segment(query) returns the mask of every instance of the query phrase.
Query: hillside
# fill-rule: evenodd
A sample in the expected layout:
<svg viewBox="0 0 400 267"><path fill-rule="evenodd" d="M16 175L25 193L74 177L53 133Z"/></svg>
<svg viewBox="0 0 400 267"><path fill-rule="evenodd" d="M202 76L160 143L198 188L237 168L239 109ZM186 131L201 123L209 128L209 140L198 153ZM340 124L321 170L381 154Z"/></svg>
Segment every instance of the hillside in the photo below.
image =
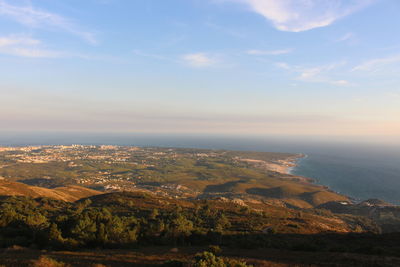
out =
<svg viewBox="0 0 400 267"><path fill-rule="evenodd" d="M339 214L351 214L368 218L372 220L377 223L383 232L400 232L400 207L390 204L378 199L371 199L359 203L337 202L330 202L322 204L317 208L328 210L334 213Z"/></svg>
<svg viewBox="0 0 400 267"><path fill-rule="evenodd" d="M46 255L79 266L101 263L107 266L178 266L188 266L199 257L196 253L206 250L214 251L228 261L232 259L245 261L256 266L308 266L375 266L396 266L400 261L398 256L400 236L396 234L378 234L379 230L371 220L346 214L340 215L321 210L296 210L272 205L259 201L251 201L222 199L208 200L178 199L143 193L119 192L92 196L72 203L44 198L33 199L28 197L0 197L0 251L3 255L0 259L0 264L15 266L31 263L42 255Z"/></svg>
<svg viewBox="0 0 400 267"><path fill-rule="evenodd" d="M35 198L41 197L45 197L54 199L72 202L82 198L90 197L91 196L101 194L101 192L83 187L79 186L67 186L59 187L52 189L34 186L30 186L22 183L8 181L3 179L4 180L0 180L0 196L23 196Z"/></svg>

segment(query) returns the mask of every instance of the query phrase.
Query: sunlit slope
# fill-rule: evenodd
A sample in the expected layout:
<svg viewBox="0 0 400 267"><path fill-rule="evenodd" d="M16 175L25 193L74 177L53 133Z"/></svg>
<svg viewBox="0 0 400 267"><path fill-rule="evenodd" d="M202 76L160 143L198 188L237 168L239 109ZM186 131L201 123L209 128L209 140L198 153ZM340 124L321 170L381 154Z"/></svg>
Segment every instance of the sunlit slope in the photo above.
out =
<svg viewBox="0 0 400 267"><path fill-rule="evenodd" d="M26 185L21 183L16 182L12 182L4 180L0 180L0 195L5 196L26 196L35 198L40 197L46 197L55 199L60 200L72 202L77 200L83 198L95 195L101 194L101 192L86 188L78 186L69 186L59 187L52 189Z"/></svg>

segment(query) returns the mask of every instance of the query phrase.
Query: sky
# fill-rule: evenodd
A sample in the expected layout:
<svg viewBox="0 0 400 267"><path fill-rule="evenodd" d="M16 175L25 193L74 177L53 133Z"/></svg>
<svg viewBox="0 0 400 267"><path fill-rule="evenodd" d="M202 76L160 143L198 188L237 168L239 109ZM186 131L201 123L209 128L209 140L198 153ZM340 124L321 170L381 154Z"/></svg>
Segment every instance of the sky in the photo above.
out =
<svg viewBox="0 0 400 267"><path fill-rule="evenodd" d="M400 140L400 1L393 0L86 0L0 0L0 131L31 132L45 131L62 132L89 132L211 134L246 134L289 136L333 136L394 139Z"/></svg>

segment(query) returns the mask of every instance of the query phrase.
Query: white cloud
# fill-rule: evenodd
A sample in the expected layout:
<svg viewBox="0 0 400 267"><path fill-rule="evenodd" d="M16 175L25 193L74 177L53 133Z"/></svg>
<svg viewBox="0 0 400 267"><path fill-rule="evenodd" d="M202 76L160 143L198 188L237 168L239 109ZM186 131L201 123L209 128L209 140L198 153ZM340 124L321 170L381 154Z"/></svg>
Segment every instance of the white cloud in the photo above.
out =
<svg viewBox="0 0 400 267"><path fill-rule="evenodd" d="M183 56L183 60L188 64L191 66L196 67L208 67L214 65L218 61L213 57L204 53L195 53L191 54L188 54Z"/></svg>
<svg viewBox="0 0 400 267"><path fill-rule="evenodd" d="M326 80L322 78L322 76L335 69L345 64L345 62L340 62L338 63L329 64L325 65L322 65L310 68L306 68L298 67L298 72L300 72L300 76L298 77L300 80L311 81Z"/></svg>
<svg viewBox="0 0 400 267"><path fill-rule="evenodd" d="M330 25L336 21L357 11L376 1L374 0L229 0L237 2L238 1L246 4L255 12L263 16L273 23L275 28L282 31L297 32L305 31L316 28L323 27Z"/></svg>
<svg viewBox="0 0 400 267"><path fill-rule="evenodd" d="M4 0L0 0L0 16L4 16L9 18L21 24L34 28L41 28L45 27L54 29L54 28L62 30L74 35L78 36L88 42L93 44L98 43L93 33L81 30L79 27L70 20L64 17L57 14L38 9L30 5L21 6L10 4Z"/></svg>
<svg viewBox="0 0 400 267"><path fill-rule="evenodd" d="M250 50L246 51L247 54L252 55L261 56L266 55L264 56L271 55L280 55L287 54L292 52L292 49L282 49L280 50Z"/></svg>
<svg viewBox="0 0 400 267"><path fill-rule="evenodd" d="M347 33L342 36L335 41L337 42L344 42L352 40L355 37L353 33L349 32L350 33Z"/></svg>
<svg viewBox="0 0 400 267"><path fill-rule="evenodd" d="M400 55L395 55L389 57L373 59L365 62L359 65L355 66L352 70L353 71L376 71L383 67L387 65L398 63L400 62Z"/></svg>
<svg viewBox="0 0 400 267"><path fill-rule="evenodd" d="M36 45L40 44L40 41L38 40L27 37L0 37L0 47L3 47L15 45Z"/></svg>
<svg viewBox="0 0 400 267"><path fill-rule="evenodd" d="M337 81L332 81L333 84L337 85L346 86L351 84L349 81L345 80L335 80Z"/></svg>
<svg viewBox="0 0 400 267"><path fill-rule="evenodd" d="M291 68L292 67L288 64L284 62L278 62L274 64L276 65L275 66L282 69L290 70Z"/></svg>
<svg viewBox="0 0 400 267"><path fill-rule="evenodd" d="M352 84L344 79L340 79L332 78L332 71L336 70L342 66L348 64L345 62L339 62L331 64L315 66L314 67L294 66L288 64L283 62L278 63L274 64L279 68L289 71L297 75L294 79L305 82L318 83L325 83L333 85L342 86L348 86Z"/></svg>
<svg viewBox="0 0 400 267"><path fill-rule="evenodd" d="M87 60L97 60L111 62L125 62L119 58L101 55L102 56L95 55L78 53L65 51L53 50L48 49L45 45L41 40L35 39L22 35L9 35L11 36L1 37L0 35L0 54L20 57L31 58L77 58Z"/></svg>
<svg viewBox="0 0 400 267"><path fill-rule="evenodd" d="M12 55L21 57L38 58L52 58L61 57L62 53L56 51L52 51L44 49L40 47L41 41L36 39L33 39L29 37L10 36L6 37L0 37L0 54Z"/></svg>
<svg viewBox="0 0 400 267"><path fill-rule="evenodd" d="M15 48L9 51L10 53L11 54L22 57L37 58L57 58L62 56L63 55L59 52L46 50L42 49L24 48Z"/></svg>

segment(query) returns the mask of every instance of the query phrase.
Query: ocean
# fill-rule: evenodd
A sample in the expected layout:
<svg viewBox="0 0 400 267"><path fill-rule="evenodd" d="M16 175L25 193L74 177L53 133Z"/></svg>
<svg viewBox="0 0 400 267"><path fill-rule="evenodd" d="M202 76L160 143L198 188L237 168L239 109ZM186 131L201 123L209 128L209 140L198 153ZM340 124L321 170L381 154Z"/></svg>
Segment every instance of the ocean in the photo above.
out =
<svg viewBox="0 0 400 267"><path fill-rule="evenodd" d="M386 147L366 146L358 146L338 145L334 148L309 151L304 150L308 156L299 160L298 165L290 173L313 178L319 184L325 185L335 191L349 196L358 201L373 198L378 198L394 204L400 204L400 150Z"/></svg>
<svg viewBox="0 0 400 267"><path fill-rule="evenodd" d="M292 174L313 178L316 183L327 186L335 191L348 196L357 201L373 198L378 198L394 204L400 204L400 146L379 145L375 144L322 140L304 140L292 138L262 137L235 137L203 135L175 135L113 134L50 134L0 134L0 145L15 146L19 145L60 144L106 144L144 146L201 148L211 149L246 150L257 151L302 153L308 156L299 160L298 166L292 169Z"/></svg>

